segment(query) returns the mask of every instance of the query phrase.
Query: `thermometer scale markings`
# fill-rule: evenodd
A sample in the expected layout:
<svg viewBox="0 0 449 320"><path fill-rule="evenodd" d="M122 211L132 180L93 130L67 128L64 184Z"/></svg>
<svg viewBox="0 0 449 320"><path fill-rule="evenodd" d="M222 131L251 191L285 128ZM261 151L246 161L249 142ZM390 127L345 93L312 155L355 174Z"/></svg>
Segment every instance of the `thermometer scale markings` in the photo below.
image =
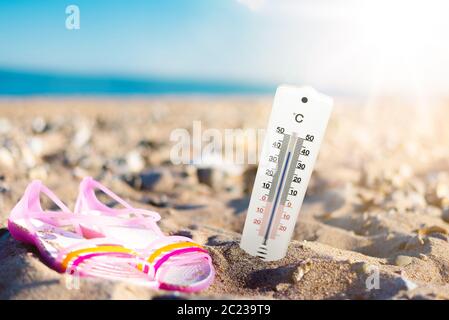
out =
<svg viewBox="0 0 449 320"><path fill-rule="evenodd" d="M282 142L281 149L278 156L277 167L275 170L273 179L271 183L267 204L264 210L264 214L263 221L261 227L259 231L259 235L265 238L269 228L269 225L267 226L268 221L272 219L270 213L275 209L276 203L272 203L275 199L275 195L277 195L278 188L278 184L279 188L283 185L278 183L284 162L286 154L290 139L290 135L285 134Z"/></svg>
<svg viewBox="0 0 449 320"><path fill-rule="evenodd" d="M282 187L283 181L284 183L285 172L288 166L290 158L291 153L289 151L287 157L284 167L283 167L281 179L279 185L279 189L277 189L276 196L273 208L272 208L270 216L269 221L264 237L264 245L266 244L269 234L272 223L277 207L280 191Z"/></svg>
<svg viewBox="0 0 449 320"><path fill-rule="evenodd" d="M264 237L264 246L269 238L274 239L282 217L290 188L295 172L296 163L297 163L303 143L303 139L297 137L296 133L291 134L293 135L284 134L284 138L282 141L281 149L278 156L278 164L272 182L264 214L263 223L259 231L259 235Z"/></svg>
<svg viewBox="0 0 449 320"><path fill-rule="evenodd" d="M333 100L309 87L280 86L277 90L267 128L267 134L262 151L253 189L240 245L245 251L266 261L272 261L281 259L286 255L289 243L294 231L295 223L299 214L320 146L332 109Z"/></svg>
<svg viewBox="0 0 449 320"><path fill-rule="evenodd" d="M296 164L298 161L300 154L300 152L303 146L304 139L300 138L296 138L296 133L293 134L295 144L294 147L293 155L291 163L289 167L286 180L287 184L283 187L281 199L279 208L276 214L273 218L274 218L274 226L272 229L270 237L272 239L274 239L284 212L285 203L286 203L289 191L291 188L291 184L293 180L295 173L296 168ZM289 153L290 155L290 150Z"/></svg>

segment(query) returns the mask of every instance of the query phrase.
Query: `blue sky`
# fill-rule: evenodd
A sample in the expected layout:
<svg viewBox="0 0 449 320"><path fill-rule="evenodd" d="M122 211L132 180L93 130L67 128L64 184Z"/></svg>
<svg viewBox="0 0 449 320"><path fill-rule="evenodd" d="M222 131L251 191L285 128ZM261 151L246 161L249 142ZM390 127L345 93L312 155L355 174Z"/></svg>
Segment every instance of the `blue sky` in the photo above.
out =
<svg viewBox="0 0 449 320"><path fill-rule="evenodd" d="M89 74L105 74L201 80L218 80L247 82L307 84L344 92L370 92L374 90L411 91L419 87L428 90L447 91L446 79L441 75L449 71L449 47L447 37L449 29L441 6L447 7L443 0L395 0L396 6L385 0L275 0L173 0L169 1L121 0L39 0L0 0L0 68L9 68ZM81 9L81 30L67 30L65 8L73 3Z"/></svg>
<svg viewBox="0 0 449 320"><path fill-rule="evenodd" d="M194 77L226 77L243 64L252 64L253 49L258 49L253 44L253 30L256 26L255 17L250 11L236 2L227 0L155 1L133 0L124 1L80 0L69 2L56 0L38 1L20 1L3 1L0 8L0 40L4 45L0 53L0 65L38 69L82 72L146 74L152 73L158 75ZM81 30L66 30L65 25L65 9L67 5L74 3L80 8L81 22Z"/></svg>

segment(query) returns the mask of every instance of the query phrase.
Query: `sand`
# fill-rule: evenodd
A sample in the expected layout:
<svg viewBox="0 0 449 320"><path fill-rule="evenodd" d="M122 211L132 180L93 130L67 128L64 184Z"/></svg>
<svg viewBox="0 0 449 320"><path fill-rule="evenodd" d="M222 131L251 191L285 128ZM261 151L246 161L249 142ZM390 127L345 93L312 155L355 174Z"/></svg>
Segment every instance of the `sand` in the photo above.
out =
<svg viewBox="0 0 449 320"><path fill-rule="evenodd" d="M169 156L172 145L168 138L174 128L191 128L193 120L201 120L204 128L265 128L272 98L172 98L68 99L44 99L4 100L0 102L0 299L149 299L159 297L170 297L225 299L253 298L274 299L449 299L449 132L447 103L420 109L404 102L388 99L369 106L338 99L321 150L287 256L276 262L264 262L243 252L239 244L254 174L254 166L243 167L241 175L229 175L212 168L210 180L199 177L196 167L171 164ZM10 211L31 179L40 178L66 203L73 208L79 182L85 175L91 175L137 206L158 211L161 215L160 228L168 234L185 235L206 246L212 256L217 275L213 285L205 291L194 294L154 291L130 284L98 280L82 280L79 290L67 289L65 276L50 269L40 261L35 249L14 240L6 230L6 221ZM144 190L138 177L149 170L158 173L158 181Z"/></svg>

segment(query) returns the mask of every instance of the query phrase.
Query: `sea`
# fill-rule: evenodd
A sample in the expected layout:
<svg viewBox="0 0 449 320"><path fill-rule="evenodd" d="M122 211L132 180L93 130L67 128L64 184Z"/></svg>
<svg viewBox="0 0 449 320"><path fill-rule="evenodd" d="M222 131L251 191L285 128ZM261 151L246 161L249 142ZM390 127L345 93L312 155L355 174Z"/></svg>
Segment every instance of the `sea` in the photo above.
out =
<svg viewBox="0 0 449 320"><path fill-rule="evenodd" d="M45 95L53 96L76 95L116 95L120 96L127 95L187 95L191 94L210 95L274 95L277 85L267 84L254 84L220 81L204 81L180 79L168 79L125 76L95 75L82 75L58 73L0 69L0 96L22 96Z"/></svg>

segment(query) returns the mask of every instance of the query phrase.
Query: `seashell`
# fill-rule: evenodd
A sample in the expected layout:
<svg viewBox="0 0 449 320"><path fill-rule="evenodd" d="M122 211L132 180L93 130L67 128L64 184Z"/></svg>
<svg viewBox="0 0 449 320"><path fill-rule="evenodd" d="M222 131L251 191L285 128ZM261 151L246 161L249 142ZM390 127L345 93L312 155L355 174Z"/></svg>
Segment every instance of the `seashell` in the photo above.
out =
<svg viewBox="0 0 449 320"><path fill-rule="evenodd" d="M425 199L422 194L421 194L417 192L410 192L408 195L407 199L409 200L411 205L415 208L423 208L426 206L426 202Z"/></svg>
<svg viewBox="0 0 449 320"><path fill-rule="evenodd" d="M439 183L436 187L435 193L436 191L436 196L441 199L444 198L448 198L449 196L449 185L445 183Z"/></svg>
<svg viewBox="0 0 449 320"><path fill-rule="evenodd" d="M441 199L441 206L442 208L446 208L449 207L449 197L447 198L445 198Z"/></svg>
<svg viewBox="0 0 449 320"><path fill-rule="evenodd" d="M9 150L5 148L0 148L0 166L6 168L10 169L14 168L15 161L13 156Z"/></svg>
<svg viewBox="0 0 449 320"><path fill-rule="evenodd" d="M90 140L92 135L92 131L91 126L86 123L85 123L78 125L78 129L77 127L76 132L73 137L72 142L73 147L77 148L81 148L88 144Z"/></svg>
<svg viewBox="0 0 449 320"><path fill-rule="evenodd" d="M426 199L429 204L436 206L441 208L449 204L449 177L443 173L439 173L438 175L428 177L428 186L426 194Z"/></svg>
<svg viewBox="0 0 449 320"><path fill-rule="evenodd" d="M11 131L12 127L11 123L10 122L7 118L0 118L0 133L1 135L5 135Z"/></svg>
<svg viewBox="0 0 449 320"><path fill-rule="evenodd" d="M417 230L414 232L417 232L420 237L428 236L432 234L438 233L446 235L448 235L448 231L444 228L439 226L432 226L428 227L424 227Z"/></svg>
<svg viewBox="0 0 449 320"><path fill-rule="evenodd" d="M61 151L63 151L66 147L66 141L64 136L59 134L53 133L47 133L44 135L36 136L30 139L28 143L29 146L34 155L38 157L43 157L50 156L56 154Z"/></svg>
<svg viewBox="0 0 449 320"><path fill-rule="evenodd" d="M295 283L300 281L303 277L305 273L305 271L300 267L296 269L292 275L292 279Z"/></svg>
<svg viewBox="0 0 449 320"><path fill-rule="evenodd" d="M29 179L33 180L37 179L38 180L46 180L48 176L48 170L43 166L39 166L31 169L30 169L28 173Z"/></svg>
<svg viewBox="0 0 449 320"><path fill-rule="evenodd" d="M420 259L424 261L428 261L429 259L429 257L427 255L420 253L419 256Z"/></svg>
<svg viewBox="0 0 449 320"><path fill-rule="evenodd" d="M412 257L403 255L399 255L396 257L395 264L396 266L400 266L401 267L411 264L413 261Z"/></svg>
<svg viewBox="0 0 449 320"><path fill-rule="evenodd" d="M389 241L387 240L391 240L395 238L395 234L391 232L388 232L386 236L386 240Z"/></svg>
<svg viewBox="0 0 449 320"><path fill-rule="evenodd" d="M136 150L132 150L132 151L128 153L126 157L126 161L128 168L128 170L132 173L136 173L142 171L145 167L145 161L142 156L140 152Z"/></svg>
<svg viewBox="0 0 449 320"><path fill-rule="evenodd" d="M391 185L397 188L400 188L404 186L405 184L405 180L403 176L398 174L397 174L393 176L392 175L391 181Z"/></svg>
<svg viewBox="0 0 449 320"><path fill-rule="evenodd" d="M280 283L275 286L274 291L278 292L283 291L284 291L289 288L289 284L285 283Z"/></svg>
<svg viewBox="0 0 449 320"><path fill-rule="evenodd" d="M358 272L358 273L369 274L373 271L373 268L377 268L377 266L369 264L370 263L364 262L358 262L348 261L351 265L352 263L352 269Z"/></svg>
<svg viewBox="0 0 449 320"><path fill-rule="evenodd" d="M369 274L371 269L371 266L367 263L363 262L361 268L361 269L365 274Z"/></svg>
<svg viewBox="0 0 449 320"><path fill-rule="evenodd" d="M36 167L37 160L35 155L31 149L28 145L24 145L23 147L22 145L21 151L22 161L24 165L28 168L33 168L35 165Z"/></svg>
<svg viewBox="0 0 449 320"><path fill-rule="evenodd" d="M32 131L35 133L42 133L46 131L49 127L46 121L43 117L37 117L32 120L32 125L31 123Z"/></svg>
<svg viewBox="0 0 449 320"><path fill-rule="evenodd" d="M73 176L77 177L77 178L81 179L89 175L88 171L80 167L75 167L72 171Z"/></svg>
<svg viewBox="0 0 449 320"><path fill-rule="evenodd" d="M304 276L306 274L311 270L312 266L312 262L310 259L306 259L299 264L292 274L292 282L295 283L299 282Z"/></svg>

